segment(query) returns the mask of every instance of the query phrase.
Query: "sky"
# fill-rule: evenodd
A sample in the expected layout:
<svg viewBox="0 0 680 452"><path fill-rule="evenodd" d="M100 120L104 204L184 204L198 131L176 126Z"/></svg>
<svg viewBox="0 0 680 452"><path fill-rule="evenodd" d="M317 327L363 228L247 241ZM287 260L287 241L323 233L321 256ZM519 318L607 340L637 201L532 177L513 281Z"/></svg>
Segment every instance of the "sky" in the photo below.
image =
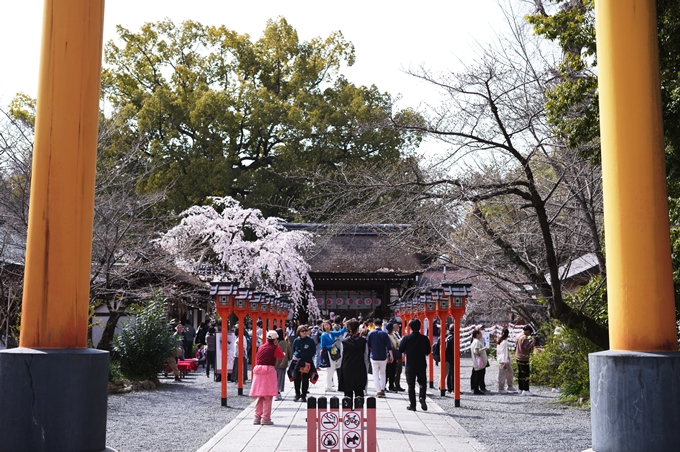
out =
<svg viewBox="0 0 680 452"><path fill-rule="evenodd" d="M317 36L327 37L332 31L340 30L348 41L355 45L356 64L342 71L349 80L358 85L375 85L381 90L400 97L398 108L417 107L423 103L437 104L439 97L436 89L405 73L405 69L422 66L436 72L457 69L462 61L471 61L478 44L492 41L497 30L504 28L504 19L496 0L421 0L414 2L399 2L380 0L346 0L342 2L299 0L255 0L235 2L228 0L107 0L105 8L104 43L116 38L115 26L119 25L136 32L142 24L169 18L177 23L191 19L207 25L223 25L240 33L247 33L254 39L260 38L267 20L283 16L297 30L300 40L305 41ZM4 108L18 91L34 97L37 93L37 84L43 0L0 0L0 44L2 59L0 65L0 108Z"/></svg>

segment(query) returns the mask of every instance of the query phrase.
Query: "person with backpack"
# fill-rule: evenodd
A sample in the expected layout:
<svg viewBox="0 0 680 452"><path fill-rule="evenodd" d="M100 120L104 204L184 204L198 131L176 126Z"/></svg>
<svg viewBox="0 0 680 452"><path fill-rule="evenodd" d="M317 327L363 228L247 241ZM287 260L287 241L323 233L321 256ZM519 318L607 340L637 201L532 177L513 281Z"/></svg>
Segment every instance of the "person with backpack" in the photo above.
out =
<svg viewBox="0 0 680 452"><path fill-rule="evenodd" d="M325 393L333 390L333 375L341 366L341 348L340 350L341 339L346 332L346 328L344 326L341 330L335 331L332 330L330 321L324 321L322 324L323 333L320 340L321 352L322 354L327 353L328 355L329 367L327 368ZM338 353L331 353L333 347L336 347Z"/></svg>
<svg viewBox="0 0 680 452"><path fill-rule="evenodd" d="M314 342L316 347L315 354L315 366L319 368L319 359L321 351L321 336L323 332L321 327L322 323L322 320L317 320L315 325L312 328L310 332L310 337Z"/></svg>
<svg viewBox="0 0 680 452"><path fill-rule="evenodd" d="M439 365L440 359L440 338L437 336L435 336L435 341L433 345L432 344L432 348L431 352L433 356L433 359L436 365Z"/></svg>
<svg viewBox="0 0 680 452"><path fill-rule="evenodd" d="M187 323L184 328L184 337L183 341L184 355L185 357L189 358L194 356L193 350L193 346L196 336L196 330L191 323Z"/></svg>

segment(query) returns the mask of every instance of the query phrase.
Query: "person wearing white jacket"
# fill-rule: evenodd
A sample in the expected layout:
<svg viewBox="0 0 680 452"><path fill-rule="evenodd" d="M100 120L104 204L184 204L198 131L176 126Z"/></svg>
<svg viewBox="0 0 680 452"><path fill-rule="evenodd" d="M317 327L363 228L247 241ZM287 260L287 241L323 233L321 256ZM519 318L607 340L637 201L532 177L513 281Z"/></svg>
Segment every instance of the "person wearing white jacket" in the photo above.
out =
<svg viewBox="0 0 680 452"><path fill-rule="evenodd" d="M513 382L513 374L512 365L510 357L508 338L509 336L509 331L506 327L502 332L501 336L498 340L496 348L496 357L499 364L498 385L499 393L503 394L509 392L514 392L517 390L512 386Z"/></svg>
<svg viewBox="0 0 680 452"><path fill-rule="evenodd" d="M472 333L473 340L471 346L472 363L473 367L471 379L471 386L474 394L486 394L487 392L484 379L488 360L486 352L487 348L483 346L482 337L482 333L478 330L474 330Z"/></svg>

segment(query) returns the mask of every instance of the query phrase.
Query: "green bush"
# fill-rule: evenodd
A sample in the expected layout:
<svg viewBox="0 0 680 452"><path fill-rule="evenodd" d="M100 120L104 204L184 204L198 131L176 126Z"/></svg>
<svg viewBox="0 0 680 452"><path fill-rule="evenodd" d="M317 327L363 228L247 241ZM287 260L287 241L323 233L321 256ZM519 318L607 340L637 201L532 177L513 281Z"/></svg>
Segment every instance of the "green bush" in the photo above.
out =
<svg viewBox="0 0 680 452"><path fill-rule="evenodd" d="M114 338L113 349L118 354L121 373L131 380L157 380L157 373L163 369L163 365L167 358L173 355L175 348L179 346L179 342L175 338L170 324L167 319L164 306L162 300L156 298L143 307L139 307L131 309L132 320L124 324L121 334Z"/></svg>
<svg viewBox="0 0 680 452"><path fill-rule="evenodd" d="M551 322L543 327L539 333L547 338L545 346L531 356L531 383L539 385L561 388L561 399L568 399L589 398L589 377L588 354L602 350L593 343L580 335L574 330L564 327L556 322ZM561 334L555 336L554 331L558 325L562 328Z"/></svg>
<svg viewBox="0 0 680 452"><path fill-rule="evenodd" d="M109 381L113 381L120 380L124 379L124 375L121 371L121 367L119 361L112 359L110 359L109 364Z"/></svg>

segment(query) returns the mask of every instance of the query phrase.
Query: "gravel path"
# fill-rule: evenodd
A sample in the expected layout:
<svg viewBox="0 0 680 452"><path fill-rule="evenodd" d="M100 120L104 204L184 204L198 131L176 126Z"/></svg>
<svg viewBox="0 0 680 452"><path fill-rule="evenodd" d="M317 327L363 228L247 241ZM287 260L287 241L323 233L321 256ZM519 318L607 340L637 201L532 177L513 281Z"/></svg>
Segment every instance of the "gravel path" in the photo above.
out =
<svg viewBox="0 0 680 452"><path fill-rule="evenodd" d="M559 394L552 393L551 388L531 387L532 397L523 397L516 394L498 394L498 365L494 360L487 369L485 381L490 395L473 395L470 390L471 358L461 359L461 407L454 407L454 399L448 395L444 399L436 395L431 398L446 411L452 415L455 420L490 451L512 450L526 452L581 452L591 447L591 435L590 410L568 407L557 402ZM435 382L438 380L439 367L435 367ZM439 390L430 390L430 394L439 394Z"/></svg>
<svg viewBox="0 0 680 452"><path fill-rule="evenodd" d="M220 384L205 376L203 371L189 374L182 382L174 382L172 378L160 378L163 385L156 390L110 395L108 401L107 445L121 452L176 451L196 451L251 403L251 397L238 397L236 384L228 383L228 409L220 406ZM589 448L591 440L590 411L565 406L556 402L558 395L551 392L549 388L531 387L535 397L522 397L518 395L502 395L497 392L497 365L494 361L487 370L486 383L491 395L475 396L469 390L469 378L472 363L470 359L462 359L461 407L456 408L452 397L440 398L438 389L429 390L432 399L444 409L490 452L498 450L515 450L525 452L580 452ZM250 385L246 385L243 393L248 394ZM435 378L437 382L439 369L435 367Z"/></svg>
<svg viewBox="0 0 680 452"><path fill-rule="evenodd" d="M241 412L253 399L237 395L236 383L228 383L228 408L221 407L221 384L206 377L204 369L197 372L192 372L180 382L175 382L172 377L166 378L160 375L161 386L154 390L134 392L126 394L112 394L108 396L107 430L106 445L120 452L179 451L196 451ZM249 384L245 384L244 393L249 394Z"/></svg>

